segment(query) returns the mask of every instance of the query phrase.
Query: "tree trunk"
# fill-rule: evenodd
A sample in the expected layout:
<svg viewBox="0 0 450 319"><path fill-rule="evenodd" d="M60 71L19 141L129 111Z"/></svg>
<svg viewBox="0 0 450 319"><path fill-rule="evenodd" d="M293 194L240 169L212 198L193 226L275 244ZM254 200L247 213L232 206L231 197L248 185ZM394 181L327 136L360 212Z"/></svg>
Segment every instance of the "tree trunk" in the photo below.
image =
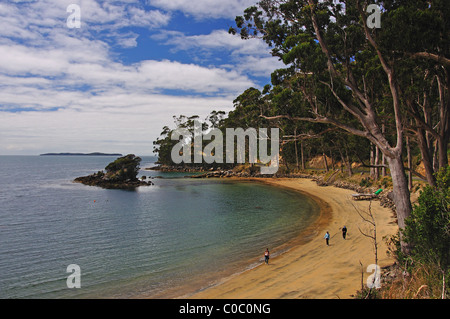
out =
<svg viewBox="0 0 450 319"><path fill-rule="evenodd" d="M306 166L305 164L304 151L304 147L303 142L302 140L300 145L301 149L301 162L302 170L305 170Z"/></svg>
<svg viewBox="0 0 450 319"><path fill-rule="evenodd" d="M375 160L374 151L374 145L372 144L370 144L370 163L369 163L371 167L370 168L370 176L374 181L375 179L375 168L373 166L375 165L374 158Z"/></svg>
<svg viewBox="0 0 450 319"><path fill-rule="evenodd" d="M323 153L323 158L326 172L329 172L329 166L328 168L327 158L325 153Z"/></svg>
<svg viewBox="0 0 450 319"><path fill-rule="evenodd" d="M412 170L413 172L412 163L412 157L410 143L410 139L408 135L406 138L407 157L408 159L408 169L409 167L408 176L408 189L411 191L413 187L413 177Z"/></svg>
<svg viewBox="0 0 450 319"><path fill-rule="evenodd" d="M433 169L435 172L439 171L439 167L438 152L438 141L435 141L434 145L433 162Z"/></svg>
<svg viewBox="0 0 450 319"><path fill-rule="evenodd" d="M343 169L345 161L341 148L342 147L338 147L338 151L340 156L340 169L341 173L343 173Z"/></svg>
<svg viewBox="0 0 450 319"><path fill-rule="evenodd" d="M381 172L381 174L384 178L387 175L386 170L386 166L385 168L386 162L386 157L383 152L382 155L382 164L383 166ZM385 124L382 124L382 134L385 135Z"/></svg>
<svg viewBox="0 0 450 319"><path fill-rule="evenodd" d="M400 229L405 229L405 219L409 217L411 213L412 207L411 208L410 194L406 177L405 171L402 160L401 155L390 158L392 157L387 157L388 162L393 184L394 203L396 208L396 212L398 221L398 225ZM401 239L402 251L405 253L409 253L409 248L407 244Z"/></svg>
<svg viewBox="0 0 450 319"><path fill-rule="evenodd" d="M446 72L445 81L444 79L445 85L438 75L437 79L439 94L439 118L440 116L439 131L438 145L439 155L439 168L443 168L448 166L448 155L447 153L450 136L449 129L450 131L450 116L449 114L450 102L448 90L449 90L450 74L447 68Z"/></svg>
<svg viewBox="0 0 450 319"><path fill-rule="evenodd" d="M443 136L439 136L439 138L437 142L438 143L439 161L439 168L443 168L447 166L448 164L448 157L447 153L448 149L448 138L446 138Z"/></svg>
<svg viewBox="0 0 450 319"><path fill-rule="evenodd" d="M379 162L380 151L378 147L376 145L375 148L375 166L378 166ZM380 171L378 167L375 167L374 173L375 179L373 180L377 181L379 179L380 175Z"/></svg>
<svg viewBox="0 0 450 319"><path fill-rule="evenodd" d="M335 167L335 164L333 155L331 149L330 151L330 155L332 168L334 171Z"/></svg>
<svg viewBox="0 0 450 319"><path fill-rule="evenodd" d="M345 146L345 150L346 162L349 178L350 177L353 175L352 168L352 164L350 160L350 157L349 157L347 148Z"/></svg>
<svg viewBox="0 0 450 319"><path fill-rule="evenodd" d="M417 139L418 141L418 145L421 152L422 160L426 174L427 182L428 182L430 186L436 186L436 180L434 175L433 162L432 156L430 150L430 146L427 141L429 141L428 140L425 134L424 130L419 128L416 132Z"/></svg>
<svg viewBox="0 0 450 319"><path fill-rule="evenodd" d="M295 151L296 165L297 170L299 169L299 165L298 152L298 141L296 140L297 138L297 127L295 127L294 133L295 139L294 143L295 147Z"/></svg>

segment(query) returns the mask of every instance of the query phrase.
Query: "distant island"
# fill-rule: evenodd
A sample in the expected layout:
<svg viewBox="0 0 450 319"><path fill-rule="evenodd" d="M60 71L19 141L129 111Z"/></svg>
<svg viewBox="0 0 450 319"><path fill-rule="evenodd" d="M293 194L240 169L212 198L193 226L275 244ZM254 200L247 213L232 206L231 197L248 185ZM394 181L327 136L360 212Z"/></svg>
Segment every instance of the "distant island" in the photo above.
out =
<svg viewBox="0 0 450 319"><path fill-rule="evenodd" d="M40 156L111 156L120 157L124 155L117 153L110 154L106 153L95 152L93 153L52 153L40 154Z"/></svg>

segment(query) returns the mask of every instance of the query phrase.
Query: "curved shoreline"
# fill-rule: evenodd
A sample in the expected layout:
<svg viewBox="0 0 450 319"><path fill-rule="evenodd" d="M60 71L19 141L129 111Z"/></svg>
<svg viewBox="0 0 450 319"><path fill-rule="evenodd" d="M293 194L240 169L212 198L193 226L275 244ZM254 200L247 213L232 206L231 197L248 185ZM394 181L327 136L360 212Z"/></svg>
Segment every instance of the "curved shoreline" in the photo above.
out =
<svg viewBox="0 0 450 319"><path fill-rule="evenodd" d="M262 253L260 257L245 257L245 259L240 259L240 263L237 269L228 269L218 272L205 274L206 276L199 280L195 279L188 284L167 288L155 293L145 293L136 298L153 299L182 299L191 298L197 294L211 288L216 287L236 276L264 265ZM328 204L319 198L308 193L280 185L275 185L269 182L264 179L251 177L230 177L225 180L234 183L239 183L262 184L268 187L275 187L284 189L289 192L289 196L297 196L298 193L312 201L315 206L315 212L309 222L298 232L286 241L280 243L275 247L271 247L271 258L287 253L291 249L312 240L311 236L302 236L317 228L322 223L327 221L331 213Z"/></svg>
<svg viewBox="0 0 450 319"><path fill-rule="evenodd" d="M284 185L277 183L277 181L282 179L275 179L237 178L237 180L244 180L261 183L275 187L287 189L287 190L297 192L309 198L317 204L319 208L319 213L315 220L308 226L304 229L293 239L283 244L282 246L278 247L284 251L284 247L290 247L288 251L283 252L283 254L294 248L299 245L303 245L313 240L313 236L310 234L318 233L320 229L325 229L325 226L329 225L333 217L331 208L329 204L321 198L310 193L307 190L294 188Z"/></svg>
<svg viewBox="0 0 450 319"><path fill-rule="evenodd" d="M351 196L354 191L331 187L320 187L315 182L308 179L270 179L236 178L240 180L258 181L277 187L282 187L303 193L315 201L321 208L319 217L299 235L291 249L271 259L269 266L263 264L228 278L223 279L221 283L193 294L188 298L197 299L295 299L299 298L316 299L339 299L351 298L361 286L361 276L364 272L364 283L370 273L365 272L367 266L374 263L373 243L359 232L359 228L363 230L370 229L358 214L356 209L363 211L368 211L369 201L352 201ZM377 222L378 251L378 263L381 267L392 264L393 260L386 254L387 248L381 238L396 234L398 229L391 210L380 206L377 201L370 206ZM348 236L345 241L340 234L340 228L345 225L349 228ZM326 231L330 231L331 237L330 246L326 246L323 237Z"/></svg>

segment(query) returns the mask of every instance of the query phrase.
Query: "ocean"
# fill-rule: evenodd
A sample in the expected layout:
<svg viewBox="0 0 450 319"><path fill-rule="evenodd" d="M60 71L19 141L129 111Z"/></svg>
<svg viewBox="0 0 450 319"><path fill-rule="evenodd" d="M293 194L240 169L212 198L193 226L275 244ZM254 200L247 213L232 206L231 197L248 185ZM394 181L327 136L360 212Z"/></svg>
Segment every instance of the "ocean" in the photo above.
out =
<svg viewBox="0 0 450 319"><path fill-rule="evenodd" d="M190 179L187 173L167 173L143 170L154 165L155 157L142 157L140 176L149 176L155 185L134 190L109 190L72 183L76 177L85 176L104 169L115 157L67 156L0 156L0 299L11 299L158 298L173 298L186 295L218 283L221 279L260 265L267 247L274 257L289 248L289 242L293 240L318 217L319 207L313 200L297 192L254 182L219 179ZM77 265L80 270L80 288L69 288L67 283L73 274L66 269L70 265Z"/></svg>

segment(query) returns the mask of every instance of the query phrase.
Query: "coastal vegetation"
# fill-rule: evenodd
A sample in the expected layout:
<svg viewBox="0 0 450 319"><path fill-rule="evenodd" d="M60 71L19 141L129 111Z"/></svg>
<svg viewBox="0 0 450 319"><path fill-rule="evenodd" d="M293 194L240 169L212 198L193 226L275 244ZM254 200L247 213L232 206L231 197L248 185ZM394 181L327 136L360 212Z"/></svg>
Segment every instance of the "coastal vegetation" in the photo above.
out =
<svg viewBox="0 0 450 319"><path fill-rule="evenodd" d="M262 38L286 67L273 72L271 82L262 89L249 88L234 100L234 110L228 113L214 111L205 119L202 130L205 134L214 127L224 132L228 128L264 128L275 127L280 129L280 168L275 176L315 175L311 164L321 162L322 181L345 176L358 182L361 187L377 186L390 190L399 230L397 255L401 264L405 260L415 260L414 265L433 265L442 282L441 297L445 297L445 285L448 281L449 227L448 169L449 163L450 113L450 9L445 0L416 0L372 1L380 10L381 28L370 28L368 22L367 1L263 0L236 18L236 25L229 33L240 35L242 39ZM192 132L192 138L185 143L194 143L194 121L200 119L198 115L174 117L175 128L164 127L160 137L153 143L161 165L182 170L197 168L204 170L246 170L250 176L254 173L254 164L238 166L226 163L174 164L171 159L171 150L178 141L172 141L172 134L178 127ZM410 195L423 187L422 194L414 208Z"/></svg>
<svg viewBox="0 0 450 319"><path fill-rule="evenodd" d="M410 254L404 254L399 248L399 236L390 238L391 252L396 258L396 263L385 270L383 277L384 283L380 290L369 289L364 287L357 294L358 298L412 299L423 298L446 299L449 295L447 286L450 278L449 266L450 262L450 166L440 170L436 177L436 186L427 186L423 188L410 216L406 221L406 227L402 230L405 240L411 248Z"/></svg>

